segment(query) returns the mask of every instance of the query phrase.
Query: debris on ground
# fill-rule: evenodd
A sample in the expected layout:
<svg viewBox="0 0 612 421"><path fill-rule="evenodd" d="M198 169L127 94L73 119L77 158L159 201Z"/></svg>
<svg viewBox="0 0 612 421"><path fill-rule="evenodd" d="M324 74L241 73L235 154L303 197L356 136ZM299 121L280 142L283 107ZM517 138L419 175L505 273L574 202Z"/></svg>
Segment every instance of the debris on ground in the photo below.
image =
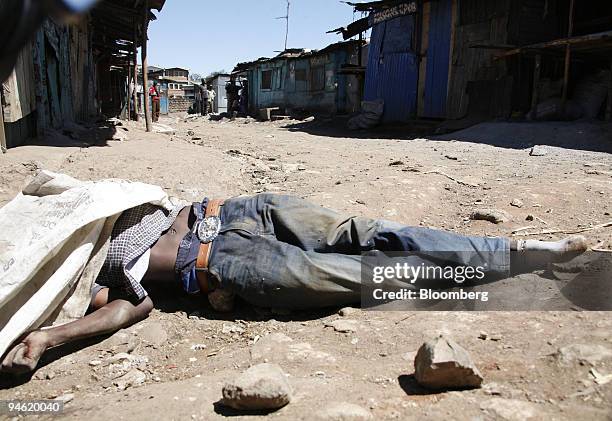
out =
<svg viewBox="0 0 612 421"><path fill-rule="evenodd" d="M415 378L420 385L430 389L451 389L476 388L481 386L483 378L467 351L451 339L441 335L439 337L423 344L418 351L414 361L415 373Z"/></svg>
<svg viewBox="0 0 612 421"><path fill-rule="evenodd" d="M547 154L547 150L544 146L538 145L531 147L531 149L529 155L532 156L544 156Z"/></svg>
<svg viewBox="0 0 612 421"><path fill-rule="evenodd" d="M338 319L333 321L325 323L325 327L331 327L337 332L344 333L348 333L357 331L359 324L358 320L346 319Z"/></svg>
<svg viewBox="0 0 612 421"><path fill-rule="evenodd" d="M594 364L606 359L612 359L612 350L611 348L596 344L572 344L559 348L555 355L559 362L563 364L568 364L573 362L577 362L583 364Z"/></svg>
<svg viewBox="0 0 612 421"><path fill-rule="evenodd" d="M511 215L507 212L502 210L494 209L478 209L473 211L469 218L472 220L483 220L491 222L495 224L505 223L511 220Z"/></svg>
<svg viewBox="0 0 612 421"><path fill-rule="evenodd" d="M275 364L264 363L253 366L224 385L222 391L223 398L222 401L223 405L240 410L271 410L278 409L286 405L290 402L293 392L286 375L281 368L281 367Z"/></svg>

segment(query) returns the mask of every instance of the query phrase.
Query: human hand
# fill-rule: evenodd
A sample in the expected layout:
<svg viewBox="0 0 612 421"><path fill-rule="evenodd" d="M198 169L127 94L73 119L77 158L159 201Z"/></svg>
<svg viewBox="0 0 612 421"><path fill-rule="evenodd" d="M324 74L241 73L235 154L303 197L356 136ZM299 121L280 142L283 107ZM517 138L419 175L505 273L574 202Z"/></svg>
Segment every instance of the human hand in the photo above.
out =
<svg viewBox="0 0 612 421"><path fill-rule="evenodd" d="M43 331L38 330L30 333L26 336L9 351L4 358L0 367L0 371L12 373L23 373L33 371L36 367L42 355L49 345L48 335Z"/></svg>

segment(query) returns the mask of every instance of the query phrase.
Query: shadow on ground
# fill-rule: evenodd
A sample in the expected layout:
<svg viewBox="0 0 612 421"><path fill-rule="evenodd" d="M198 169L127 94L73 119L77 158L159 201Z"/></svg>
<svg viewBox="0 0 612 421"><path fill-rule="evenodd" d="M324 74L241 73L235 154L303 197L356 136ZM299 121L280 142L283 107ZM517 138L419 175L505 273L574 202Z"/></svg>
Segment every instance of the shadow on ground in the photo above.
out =
<svg viewBox="0 0 612 421"><path fill-rule="evenodd" d="M589 121L561 122L512 122L500 121L479 123L465 129L446 134L437 134L442 125L439 121L423 120L418 120L402 124L393 124L382 126L369 130L361 130L353 131L346 128L348 117L339 117L335 119L321 119L310 121L287 124L284 128L292 132L303 132L314 135L336 138L383 139L410 140L420 138L425 138L435 141L448 141L452 140L464 142L486 144L497 147L512 149L526 149L536 145L544 145L568 149L612 153L612 123L595 120Z"/></svg>

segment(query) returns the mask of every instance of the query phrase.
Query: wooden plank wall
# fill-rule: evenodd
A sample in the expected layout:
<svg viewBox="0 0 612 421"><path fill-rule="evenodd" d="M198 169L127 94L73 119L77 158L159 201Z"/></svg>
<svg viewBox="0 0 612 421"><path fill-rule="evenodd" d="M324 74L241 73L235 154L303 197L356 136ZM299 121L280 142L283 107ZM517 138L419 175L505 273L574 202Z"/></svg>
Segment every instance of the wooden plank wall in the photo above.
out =
<svg viewBox="0 0 612 421"><path fill-rule="evenodd" d="M508 35L508 22L510 6L510 0L503 0L492 2L485 0L464 0L459 2L458 6L451 61L451 69L447 107L448 119L457 119L465 117L468 111L469 99L467 88L469 81L486 80L493 80L504 77L507 73L505 62L493 60L494 50L469 48L473 44L506 44Z"/></svg>
<svg viewBox="0 0 612 421"><path fill-rule="evenodd" d="M27 116L36 109L36 99L34 87L34 69L32 55L32 44L30 41L18 56L14 70L6 81L2 85L4 101L3 107L4 121L7 123L15 122Z"/></svg>

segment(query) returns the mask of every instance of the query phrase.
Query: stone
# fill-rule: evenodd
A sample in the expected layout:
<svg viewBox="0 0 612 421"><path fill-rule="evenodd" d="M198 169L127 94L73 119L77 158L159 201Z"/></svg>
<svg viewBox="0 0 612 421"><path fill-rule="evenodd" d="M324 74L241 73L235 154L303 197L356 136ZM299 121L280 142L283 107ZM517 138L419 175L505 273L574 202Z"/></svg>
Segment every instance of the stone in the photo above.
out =
<svg viewBox="0 0 612 421"><path fill-rule="evenodd" d="M315 413L315 419L334 421L354 421L369 420L374 419L372 415L367 409L355 404L344 402L335 402L328 405L322 409Z"/></svg>
<svg viewBox="0 0 612 421"><path fill-rule="evenodd" d="M545 156L547 153L547 151L545 147L540 145L536 145L531 148L529 156Z"/></svg>
<svg viewBox="0 0 612 421"><path fill-rule="evenodd" d="M74 399L75 395L72 393L66 393L56 397L55 400L63 402L65 404L72 401Z"/></svg>
<svg viewBox="0 0 612 421"><path fill-rule="evenodd" d="M93 367L98 366L102 364L102 361L98 360L90 360L88 364Z"/></svg>
<svg viewBox="0 0 612 421"><path fill-rule="evenodd" d="M485 220L497 224L507 222L511 220L510 214L505 211L496 209L477 209L470 214L470 219L475 220Z"/></svg>
<svg viewBox="0 0 612 421"><path fill-rule="evenodd" d="M612 359L612 349L601 345L579 344L572 344L559 348L555 355L559 362L563 364L568 364L573 362L593 364L601 361L605 359Z"/></svg>
<svg viewBox="0 0 612 421"><path fill-rule="evenodd" d="M207 346L206 344L196 343L191 346L191 350L198 351L203 350L207 348Z"/></svg>
<svg viewBox="0 0 612 421"><path fill-rule="evenodd" d="M223 324L222 331L223 334L231 334L236 333L240 334L244 332L244 328L234 323L230 323L226 324Z"/></svg>
<svg viewBox="0 0 612 421"><path fill-rule="evenodd" d="M510 205L518 208L522 208L524 204L520 199L516 199L515 197L510 203Z"/></svg>
<svg viewBox="0 0 612 421"><path fill-rule="evenodd" d="M325 324L326 327L331 327L337 332L344 333L348 333L357 331L358 327L358 321L351 319L339 319L332 321Z"/></svg>
<svg viewBox="0 0 612 421"><path fill-rule="evenodd" d="M222 401L223 405L240 410L272 410L281 408L289 403L293 392L285 374L279 366L275 364L262 363L251 367L243 373L224 385L222 391L223 398Z"/></svg>
<svg viewBox="0 0 612 421"><path fill-rule="evenodd" d="M340 309L338 312L339 315L343 317L347 317L353 315L354 315L360 312L360 309L355 308L351 307L347 307Z"/></svg>
<svg viewBox="0 0 612 421"><path fill-rule="evenodd" d="M528 221L532 221L536 218L535 217L533 214L528 214L526 217L526 220Z"/></svg>
<svg viewBox="0 0 612 421"><path fill-rule="evenodd" d="M543 414L538 413L536 405L515 399L509 399L499 398L495 397L487 400L480 404L480 409L504 420L513 421L520 421L538 417L538 419L547 419L544 417L540 418Z"/></svg>
<svg viewBox="0 0 612 421"><path fill-rule="evenodd" d="M481 386L483 378L467 351L451 339L441 335L439 337L423 344L418 351L414 361L415 373L415 377L418 383L423 386L430 389L453 389L476 388Z"/></svg>
<svg viewBox="0 0 612 421"><path fill-rule="evenodd" d="M134 368L123 375L113 381L113 384L120 390L125 390L130 387L137 387L143 384L146 380L146 374L138 369Z"/></svg>

